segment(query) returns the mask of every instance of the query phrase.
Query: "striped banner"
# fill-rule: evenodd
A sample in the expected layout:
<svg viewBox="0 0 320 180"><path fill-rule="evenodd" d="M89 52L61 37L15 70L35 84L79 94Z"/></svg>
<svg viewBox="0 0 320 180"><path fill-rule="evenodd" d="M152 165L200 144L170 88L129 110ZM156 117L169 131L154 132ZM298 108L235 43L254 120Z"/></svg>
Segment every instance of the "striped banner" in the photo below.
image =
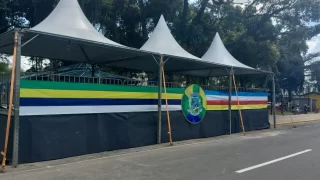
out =
<svg viewBox="0 0 320 180"><path fill-rule="evenodd" d="M126 86L97 84L75 83L52 82L21 80L20 97L20 115L24 116L29 115L74 114L107 113L134 112L140 112L157 111L158 98L157 87L133 86ZM239 95L240 104L242 109L261 109L267 107L267 93L246 93L240 92ZM205 91L207 102L207 110L228 110L228 93L213 91ZM169 111L177 111L181 110L181 100L184 89L182 88L167 88L169 107ZM232 99L232 109L238 109L236 97L233 94ZM165 105L165 101L163 99L161 104ZM162 106L162 110L165 111L165 106Z"/></svg>
<svg viewBox="0 0 320 180"><path fill-rule="evenodd" d="M268 100L268 95L267 93L257 92L238 92L238 98L241 110L242 109L260 109L267 108ZM207 100L207 109L210 110L228 110L229 100L229 96L228 92L222 92L209 90L205 90L205 92ZM233 111L238 109L238 103L237 98L235 92L234 93L233 91L231 101Z"/></svg>

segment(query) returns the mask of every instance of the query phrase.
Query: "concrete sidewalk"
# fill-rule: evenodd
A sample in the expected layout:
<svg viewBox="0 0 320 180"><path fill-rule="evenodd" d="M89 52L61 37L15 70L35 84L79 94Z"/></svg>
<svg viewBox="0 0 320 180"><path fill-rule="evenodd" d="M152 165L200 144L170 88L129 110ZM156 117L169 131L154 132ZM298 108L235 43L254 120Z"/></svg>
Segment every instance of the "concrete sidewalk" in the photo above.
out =
<svg viewBox="0 0 320 180"><path fill-rule="evenodd" d="M282 125L291 124L293 120L294 123L300 123L316 121L320 121L320 113L317 114L313 113L309 113L309 114L291 115L277 115L276 118L276 124L278 125ZM273 116L271 115L269 115L269 121L273 126Z"/></svg>

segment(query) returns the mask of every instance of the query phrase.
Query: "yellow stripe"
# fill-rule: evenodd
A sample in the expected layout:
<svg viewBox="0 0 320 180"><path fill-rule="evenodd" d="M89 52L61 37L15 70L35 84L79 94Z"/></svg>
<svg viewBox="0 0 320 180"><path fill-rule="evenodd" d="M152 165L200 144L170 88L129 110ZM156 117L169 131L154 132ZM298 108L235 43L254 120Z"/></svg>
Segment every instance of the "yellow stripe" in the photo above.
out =
<svg viewBox="0 0 320 180"><path fill-rule="evenodd" d="M28 89L22 88L20 91L20 96L26 98L106 98L133 99L157 99L159 94L155 93L135 92L129 92L107 91L93 91L71 90L62 90L40 89ZM181 94L166 94L168 95L168 99L178 99L180 100L182 96Z"/></svg>
<svg viewBox="0 0 320 180"><path fill-rule="evenodd" d="M185 95L189 98L190 98L190 96L193 91L193 86L189 86L185 91Z"/></svg>
<svg viewBox="0 0 320 180"><path fill-rule="evenodd" d="M267 108L268 105L266 104L258 104L254 105L240 105L240 108L243 109L260 109ZM207 105L207 110L228 110L228 105ZM231 108L233 110L238 110L238 105L232 105Z"/></svg>

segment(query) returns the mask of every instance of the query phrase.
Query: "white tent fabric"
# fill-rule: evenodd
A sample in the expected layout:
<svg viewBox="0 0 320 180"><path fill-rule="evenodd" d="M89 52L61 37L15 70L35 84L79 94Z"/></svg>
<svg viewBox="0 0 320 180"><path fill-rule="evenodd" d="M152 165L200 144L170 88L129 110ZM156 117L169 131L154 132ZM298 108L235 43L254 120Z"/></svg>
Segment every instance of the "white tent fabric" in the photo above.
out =
<svg viewBox="0 0 320 180"><path fill-rule="evenodd" d="M106 38L94 28L92 24L88 20L84 14L77 0L60 0L60 1L55 8L46 19L45 19L39 24L32 28L31 30L53 34L56 34L71 37L93 41L110 44L112 45L123 46Z"/></svg>
<svg viewBox="0 0 320 180"><path fill-rule="evenodd" d="M157 53L170 58L165 64L165 71L178 73L186 75L198 76L207 77L212 76L216 76L229 75L230 68L234 66L234 74L263 74L270 73L264 71L258 70L245 65L236 60L227 50L223 44L218 33L216 35L209 49L205 55L201 59L189 53L180 46L176 41L172 35L167 25L162 14L151 36L148 40L140 49L146 51ZM139 58L139 60L130 62L125 61L121 62L113 63L113 65L117 65L123 67L137 69L137 67L141 67L145 70L156 71L156 69L150 69L150 63L147 59Z"/></svg>
<svg viewBox="0 0 320 180"><path fill-rule="evenodd" d="M196 70L184 71L183 74L185 74L195 76L208 76L229 75L230 73L230 69L232 66L234 70L234 74L239 75L260 74L270 74L271 72L264 71L256 69L255 69L244 64L235 59L228 51L224 45L218 33L217 32L210 46L207 51L202 57L204 61L222 65L230 68L222 69L212 69L209 67L205 68L207 69Z"/></svg>
<svg viewBox="0 0 320 180"><path fill-rule="evenodd" d="M36 26L30 29L18 30L23 32L22 40L22 44L24 44L21 51L23 56L30 56L60 60L90 63L106 63L108 62L131 58L135 58L149 55L151 53L136 49L127 47L107 39L94 28L85 16L77 0L60 0L55 8L46 19ZM17 30L15 29L0 35L0 53L12 54L13 46L13 31ZM154 62L153 66L158 66Z"/></svg>
<svg viewBox="0 0 320 180"><path fill-rule="evenodd" d="M219 33L216 33L216 34L209 48L206 53L202 56L202 59L211 62L218 63L229 66L237 68L237 67L242 68L251 69L255 69L253 68L243 64L234 58L228 51L225 47L220 37Z"/></svg>
<svg viewBox="0 0 320 180"><path fill-rule="evenodd" d="M222 75L226 73L225 68L229 68L231 65L223 65L214 61L203 60L197 57L192 55L183 49L176 41L170 32L162 15L154 31L149 39L140 50L121 45L106 38L95 29L87 19L82 11L80 6L76 0L61 0L56 7L44 21L31 29L24 29L22 39L22 55L60 60L71 61L94 64L107 64L114 66L147 71L158 71L159 67L157 63L152 59L151 54L156 55L162 54L163 56L171 58L165 64L165 71L176 72L183 74L186 72L191 75L200 76ZM0 53L12 54L13 46L13 32L16 30L12 30L0 35Z"/></svg>
<svg viewBox="0 0 320 180"><path fill-rule="evenodd" d="M203 60L189 53L180 46L176 41L172 35L167 25L162 14L155 28L150 37L147 41L140 49L141 50L155 53L163 56L165 63L165 68L164 68L166 72L174 72L182 74L186 71L204 69L215 69L215 72L220 73L225 73L224 65L220 65L220 64ZM116 61L111 63L110 65L129 68L134 69L138 69L140 68L147 71L157 71L159 67L152 67L151 64L155 63L149 60L153 58L151 57L139 58L135 58L135 61ZM194 74L197 76L201 76L204 74L199 74Z"/></svg>
<svg viewBox="0 0 320 180"><path fill-rule="evenodd" d="M199 60L201 59L189 53L180 46L176 41L172 35L169 28L168 27L162 14L161 16L157 24L157 25L151 35L151 36L147 41L140 49L143 50L171 56L180 57L191 59Z"/></svg>

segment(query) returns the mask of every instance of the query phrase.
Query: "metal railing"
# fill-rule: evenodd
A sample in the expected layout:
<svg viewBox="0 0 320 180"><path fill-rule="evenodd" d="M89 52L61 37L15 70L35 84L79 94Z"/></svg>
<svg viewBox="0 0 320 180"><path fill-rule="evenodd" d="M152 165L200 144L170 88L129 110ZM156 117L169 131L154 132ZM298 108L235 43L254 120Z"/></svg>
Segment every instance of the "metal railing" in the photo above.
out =
<svg viewBox="0 0 320 180"><path fill-rule="evenodd" d="M154 87L158 86L158 82L157 81L153 81L137 80L133 79L107 78L88 77L70 76L61 75L53 74L40 74L36 75L29 75L21 76L21 79L29 80L48 81L61 82L80 83L84 83L105 84L112 84L116 85L133 86L145 86ZM202 85L200 85L203 89L208 90L224 91L225 92L229 91L229 88L224 86ZM267 90L268 89L256 88L252 88L238 87L238 91L241 92L266 92ZM185 88L189 86L184 83L174 82L166 82L166 87L169 88Z"/></svg>

